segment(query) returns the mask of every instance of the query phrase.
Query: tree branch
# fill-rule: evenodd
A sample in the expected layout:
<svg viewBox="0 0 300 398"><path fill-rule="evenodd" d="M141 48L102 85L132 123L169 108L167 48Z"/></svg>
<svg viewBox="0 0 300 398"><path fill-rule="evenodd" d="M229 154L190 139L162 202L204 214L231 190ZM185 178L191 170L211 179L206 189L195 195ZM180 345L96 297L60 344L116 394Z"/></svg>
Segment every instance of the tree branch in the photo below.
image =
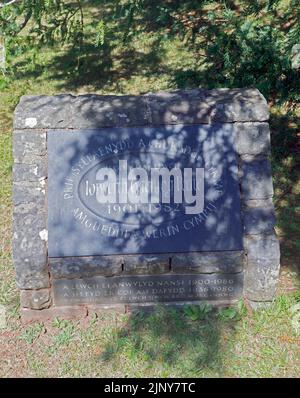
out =
<svg viewBox="0 0 300 398"><path fill-rule="evenodd" d="M20 34L21 30L23 30L24 29L30 19L32 15L32 10L29 10L25 16L24 19L23 23L19 26L18 34L19 32Z"/></svg>
<svg viewBox="0 0 300 398"><path fill-rule="evenodd" d="M2 7L8 6L20 1L21 0L11 0L6 3L0 3L0 8L4 8Z"/></svg>

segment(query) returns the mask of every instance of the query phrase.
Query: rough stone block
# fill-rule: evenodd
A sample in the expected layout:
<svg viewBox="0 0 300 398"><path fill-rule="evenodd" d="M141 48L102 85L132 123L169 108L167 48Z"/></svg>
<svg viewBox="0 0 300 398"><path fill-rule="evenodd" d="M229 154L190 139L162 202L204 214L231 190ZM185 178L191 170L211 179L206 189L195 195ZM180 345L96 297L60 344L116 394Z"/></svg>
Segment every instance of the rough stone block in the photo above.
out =
<svg viewBox="0 0 300 398"><path fill-rule="evenodd" d="M274 233L273 234L263 235L253 235L245 237L245 247L247 254L247 265L245 269L245 275L244 284L245 294L248 299L255 301L271 301L275 294L277 281L279 276L280 262L280 252L278 239Z"/></svg>
<svg viewBox="0 0 300 398"><path fill-rule="evenodd" d="M46 263L47 251L45 243L38 237L26 237L26 235L22 237L16 233L14 233L13 242L13 254L14 262L18 268L23 266L22 264L27 267L29 263L35 268L38 267L38 264L41 263L41 268L44 268L44 264Z"/></svg>
<svg viewBox="0 0 300 398"><path fill-rule="evenodd" d="M210 117L209 106L201 92L197 90L195 90L193 95L190 91L190 95L186 92L182 91L166 92L151 94L146 97L149 104L149 111L150 121L152 125L167 124L193 124L201 121L208 122Z"/></svg>
<svg viewBox="0 0 300 398"><path fill-rule="evenodd" d="M45 212L41 213L28 213L22 214L14 213L13 234L13 241L16 245L16 250L18 249L17 245L19 242L19 250L22 252L30 252L33 257L35 254L35 249L39 250L38 249L46 243L44 242L48 239L45 237L46 225L46 216Z"/></svg>
<svg viewBox="0 0 300 398"><path fill-rule="evenodd" d="M28 258L20 259L14 259L14 264L16 272L16 284L19 289L37 289L48 288L50 285L47 263L47 259L44 255L39 257L31 258L29 253Z"/></svg>
<svg viewBox="0 0 300 398"><path fill-rule="evenodd" d="M266 159L254 160L243 160L241 166L241 183L243 199L245 200L256 199L265 199L273 196L273 186L272 179L270 162Z"/></svg>
<svg viewBox="0 0 300 398"><path fill-rule="evenodd" d="M49 289L42 289L38 290L21 290L20 295L20 297L21 307L26 308L37 309L35 310L49 308L51 304L51 300L50 291Z"/></svg>
<svg viewBox="0 0 300 398"><path fill-rule="evenodd" d="M30 203L22 203L18 205L14 206L13 212L14 218L17 222L21 222L23 216L29 215L29 214L33 215L39 213L43 213L45 209L44 208L43 206L37 206L36 203L32 202Z"/></svg>
<svg viewBox="0 0 300 398"><path fill-rule="evenodd" d="M213 273L211 272L230 273L241 272L243 269L245 260L245 256L243 251L230 251L226 252L222 251L223 252L208 252L173 254L171 258L171 268L173 272L178 273Z"/></svg>
<svg viewBox="0 0 300 398"><path fill-rule="evenodd" d="M272 198L268 198L266 199L256 199L246 200L242 200L242 205L243 203L244 208L274 208Z"/></svg>
<svg viewBox="0 0 300 398"><path fill-rule="evenodd" d="M268 123L257 123L247 122L245 123L235 123L235 127L237 134L237 150L240 155L268 155L270 152L270 132Z"/></svg>
<svg viewBox="0 0 300 398"><path fill-rule="evenodd" d="M73 128L72 122L73 118L73 104L75 97L68 94L61 94L63 95L49 96L32 96L30 95L21 97L20 101L15 110L14 117L14 129L36 129L59 128Z"/></svg>
<svg viewBox="0 0 300 398"><path fill-rule="evenodd" d="M267 267L268 266L275 262L278 264L280 259L280 255L279 242L274 232L273 234L256 235L252 235L244 237L244 243L247 255L247 262L255 262L258 266L262 264Z"/></svg>
<svg viewBox="0 0 300 398"><path fill-rule="evenodd" d="M15 207L14 211L13 234L13 258L16 271L16 278L17 284L20 289L39 289L49 286L49 280L47 262L47 250L46 243L47 239L46 220L45 210L43 213L36 213L33 204L24 204Z"/></svg>
<svg viewBox="0 0 300 398"><path fill-rule="evenodd" d="M40 182L41 181L47 177L47 166L45 161L43 160L38 160L33 164L25 164L15 163L13 166L13 178L14 182L31 182L36 181Z"/></svg>
<svg viewBox="0 0 300 398"><path fill-rule="evenodd" d="M87 95L82 95L77 97L74 103L74 119L73 123L76 128L90 128L118 126L126 127L127 126L137 126L147 124L147 105L141 96L109 96Z"/></svg>
<svg viewBox="0 0 300 398"><path fill-rule="evenodd" d="M13 152L14 162L16 163L35 164L37 159L45 156L47 150L46 137L46 133L41 130L27 131L29 130L15 130L13 133Z"/></svg>
<svg viewBox="0 0 300 398"><path fill-rule="evenodd" d="M270 152L270 134L267 122L269 115L267 103L257 89L223 89L209 90L197 89L193 90L181 90L136 96L61 95L55 96L28 96L22 97L15 113L13 141L14 164L13 169L14 184L13 189L14 217L13 255L16 272L17 285L21 290L22 321L47 320L57 317L66 318L84 317L89 314L112 310L122 312L153 308L155 301L178 307L190 302L194 304L206 302L216 306L229 305L239 299L244 292L250 303L270 303L274 296L279 272L279 245L276 236L272 233L275 221L272 200L273 190L270 163L266 158ZM209 124L215 128L233 126L231 137L235 142L235 148L240 156L241 187L243 211L245 251L234 251L164 254L160 255L150 254L144 255L73 257L75 252L64 258L51 258L48 266L46 209L47 203L47 130L61 130L68 134L75 134L74 130L108 127L156 126L169 125ZM119 129L112 133L119 139Z"/></svg>
<svg viewBox="0 0 300 398"><path fill-rule="evenodd" d="M148 95L151 105L151 124L188 124L201 123L245 121L263 121L268 120L269 116L268 107L266 101L257 89L221 89L209 90L198 89L194 90L181 90L170 92L160 92Z"/></svg>
<svg viewBox="0 0 300 398"><path fill-rule="evenodd" d="M180 90L169 92L162 92L140 96L108 96L86 95L75 97L71 95L43 96L23 96L15 111L14 129L30 129L65 128L69 129L78 128L88 128L118 126L128 126L174 124L191 124L195 123L265 121L269 118L267 102L257 89L221 89L209 90L197 89L195 90Z"/></svg>
<svg viewBox="0 0 300 398"><path fill-rule="evenodd" d="M267 207L259 207L245 208L243 212L244 230L244 234L261 234L265 233L272 232L276 222L274 208L274 206Z"/></svg>
<svg viewBox="0 0 300 398"><path fill-rule="evenodd" d="M52 278L66 278L85 277L89 276L98 275L111 276L120 274L122 271L123 256L91 256L89 257L75 257L53 258L49 258L49 265L50 273Z"/></svg>
<svg viewBox="0 0 300 398"><path fill-rule="evenodd" d="M128 255L124 256L124 274L156 274L165 273L169 271L169 255L159 254L153 255Z"/></svg>
<svg viewBox="0 0 300 398"><path fill-rule="evenodd" d="M40 178L42 179L38 182L21 182L17 183L17 182L13 183L13 201L14 205L33 203L36 203L37 206L45 206L46 198L46 189L45 187L46 183L44 178Z"/></svg>

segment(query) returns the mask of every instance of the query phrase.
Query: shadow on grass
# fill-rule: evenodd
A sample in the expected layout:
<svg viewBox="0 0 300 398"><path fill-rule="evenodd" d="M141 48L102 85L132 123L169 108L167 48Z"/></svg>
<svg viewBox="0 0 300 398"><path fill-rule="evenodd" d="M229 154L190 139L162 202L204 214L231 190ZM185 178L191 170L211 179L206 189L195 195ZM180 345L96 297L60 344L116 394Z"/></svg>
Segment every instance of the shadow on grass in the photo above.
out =
<svg viewBox="0 0 300 398"><path fill-rule="evenodd" d="M61 80L60 89L76 90L82 86L88 85L92 86L94 90L108 89L110 86L118 89L120 93L125 94L119 84L120 80L128 80L134 76L140 75L147 76L152 76L159 75L162 71L162 60L164 52L160 45L160 38L152 42L151 46L146 53L139 51L128 45L118 49L118 53L112 56L112 52L115 47L113 44L107 44L100 49L95 48L93 45L85 45L83 52L84 56L77 53L74 49L70 49L67 53L61 55L57 54L53 59L52 65L50 67L51 78ZM67 71L68 77L65 82L66 74Z"/></svg>
<svg viewBox="0 0 300 398"><path fill-rule="evenodd" d="M292 110L283 115L272 114L270 121L272 148L272 163L275 192L274 202L277 216L277 223L281 244L281 264L284 266L289 266L291 269L300 273L300 181L300 141L299 132L300 116L297 117Z"/></svg>
<svg viewBox="0 0 300 398"><path fill-rule="evenodd" d="M224 335L225 330L230 333L231 338L234 333L234 321L221 322L217 317L215 311L211 311L200 319L192 320L182 310L157 306L153 311L141 312L131 314L126 326L116 331L111 337L111 341L98 359L102 362L126 361L126 359L136 364L137 372L140 371L139 363L147 369L157 369L158 373L167 377L178 376L199 376L203 373L222 376L223 372L223 357L226 351L226 347Z"/></svg>

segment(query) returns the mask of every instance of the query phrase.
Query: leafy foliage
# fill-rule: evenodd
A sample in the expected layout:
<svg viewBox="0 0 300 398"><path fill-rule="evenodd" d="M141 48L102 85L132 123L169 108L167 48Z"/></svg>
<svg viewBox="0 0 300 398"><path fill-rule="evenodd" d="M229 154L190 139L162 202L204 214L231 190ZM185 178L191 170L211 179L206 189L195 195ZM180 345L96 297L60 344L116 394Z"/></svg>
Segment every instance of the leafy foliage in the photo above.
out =
<svg viewBox="0 0 300 398"><path fill-rule="evenodd" d="M41 45L45 44L52 45L58 41L61 43L69 42L77 45L81 43L83 38L83 22L82 5L80 0L74 2L58 0L24 0L0 5L0 34L11 40L30 24L27 34L28 42L34 42L35 45Z"/></svg>
<svg viewBox="0 0 300 398"><path fill-rule="evenodd" d="M125 19L130 15L130 28L125 30L127 38L144 31L161 29L163 35L176 35L180 37L190 46L200 59L199 64L203 61L208 65L206 69L206 80L211 81L213 86L243 87L248 86L255 86L271 99L275 99L278 95L292 101L298 101L300 88L299 74L291 70L291 46L299 41L300 33L300 0L292 0L283 4L279 1L226 1L219 3L212 1L167 1L162 5L160 1L139 0L122 2L120 15ZM196 85L202 83L205 79L201 75L191 71L179 75L177 83L183 86L191 81Z"/></svg>
<svg viewBox="0 0 300 398"><path fill-rule="evenodd" d="M246 316L247 314L247 309L244 304L242 299L235 306L220 308L217 315L221 319L219 320L228 321L233 320L237 321Z"/></svg>
<svg viewBox="0 0 300 398"><path fill-rule="evenodd" d="M80 0L73 1L55 0L17 0L0 4L0 37L4 39L6 50L7 63L9 64L11 57L20 55L20 53L32 50L32 58L30 63L31 71L36 70L36 54L43 46L66 45L71 45L76 52L77 59L78 61L78 55L82 50L84 34L84 25L82 3ZM19 37L22 32L22 38Z"/></svg>
<svg viewBox="0 0 300 398"><path fill-rule="evenodd" d="M174 85L178 87L196 86L215 87L243 87L256 86L269 100L278 101L298 102L300 89L299 71L291 70L291 47L299 41L300 33L300 0L268 0L256 1L244 0L240 1L226 0L219 2L207 0L168 0L164 2L157 0L106 0L100 1L66 0L17 0L6 6L0 7L0 33L5 37L8 55L20 47L20 43L16 46L17 36L21 31L26 30L26 39L21 45L37 49L40 45L69 44L76 50L74 58L78 59L76 69L86 71L84 59L92 49L84 43L93 34L91 43L95 51L107 58L113 47L112 42L121 36L124 44L129 48L134 41L139 39L141 33L155 33L160 43L171 38L180 38L194 54L197 61L196 70L180 70L174 76ZM87 4L96 10L92 21L83 14Z"/></svg>
<svg viewBox="0 0 300 398"><path fill-rule="evenodd" d="M103 20L100 20L97 25L96 28L96 32L95 45L98 47L102 46L104 44L105 36L105 24Z"/></svg>
<svg viewBox="0 0 300 398"><path fill-rule="evenodd" d="M208 317L212 310L212 308L210 305L203 303L204 304L196 305L188 305L184 306L184 313L187 317L193 321L201 320L205 320Z"/></svg>

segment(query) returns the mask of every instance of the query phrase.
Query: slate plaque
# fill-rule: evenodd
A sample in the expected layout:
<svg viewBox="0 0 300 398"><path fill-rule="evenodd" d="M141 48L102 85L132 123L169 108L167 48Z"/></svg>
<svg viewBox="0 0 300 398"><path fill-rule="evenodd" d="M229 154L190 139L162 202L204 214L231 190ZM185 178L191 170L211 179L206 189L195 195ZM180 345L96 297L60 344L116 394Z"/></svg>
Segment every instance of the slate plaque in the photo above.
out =
<svg viewBox="0 0 300 398"><path fill-rule="evenodd" d="M111 254L160 253L203 251L242 250L242 234L236 153L234 148L235 132L232 123L211 125L191 126L178 125L153 127L107 128L90 130L48 131L48 219L49 241L48 253L50 257L106 255Z"/></svg>
<svg viewBox="0 0 300 398"><path fill-rule="evenodd" d="M243 273L233 274L165 275L141 276L116 276L112 278L97 276L91 278L75 279L59 279L53 281L54 305L61 305L91 304L140 303L174 302L204 300L233 300L241 297L242 289Z"/></svg>

